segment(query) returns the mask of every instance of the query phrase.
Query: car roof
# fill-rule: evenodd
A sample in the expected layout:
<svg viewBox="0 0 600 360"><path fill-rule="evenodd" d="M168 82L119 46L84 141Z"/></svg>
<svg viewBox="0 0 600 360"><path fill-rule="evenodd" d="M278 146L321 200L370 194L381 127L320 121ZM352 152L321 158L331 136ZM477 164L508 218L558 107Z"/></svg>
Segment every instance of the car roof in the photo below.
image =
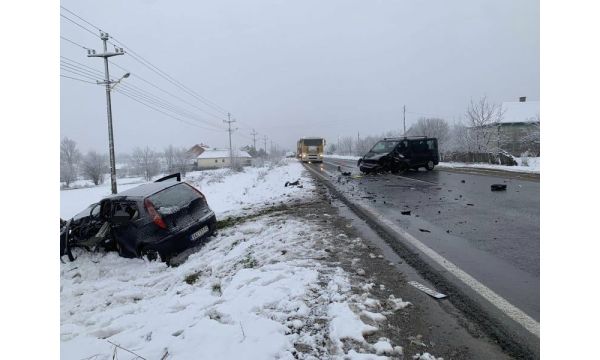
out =
<svg viewBox="0 0 600 360"><path fill-rule="evenodd" d="M113 195L107 198L132 197L146 197L170 187L183 183L175 181L167 181L165 182L155 182L143 184L135 187Z"/></svg>

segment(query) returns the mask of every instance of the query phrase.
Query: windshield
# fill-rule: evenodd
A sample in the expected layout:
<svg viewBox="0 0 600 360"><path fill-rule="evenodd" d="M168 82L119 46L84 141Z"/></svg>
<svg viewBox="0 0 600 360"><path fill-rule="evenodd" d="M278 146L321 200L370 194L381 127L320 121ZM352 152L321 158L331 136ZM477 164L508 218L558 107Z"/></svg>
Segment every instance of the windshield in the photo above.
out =
<svg viewBox="0 0 600 360"><path fill-rule="evenodd" d="M316 146L323 145L323 139L303 139L302 141L304 146Z"/></svg>
<svg viewBox="0 0 600 360"><path fill-rule="evenodd" d="M180 183L180 184L167 188L149 197L157 211L163 215L166 215L177 212L188 205L195 200L203 197L189 185L185 183Z"/></svg>
<svg viewBox="0 0 600 360"><path fill-rule="evenodd" d="M396 146L399 142L400 141L380 141L374 145L370 152L375 153L388 153L392 151Z"/></svg>

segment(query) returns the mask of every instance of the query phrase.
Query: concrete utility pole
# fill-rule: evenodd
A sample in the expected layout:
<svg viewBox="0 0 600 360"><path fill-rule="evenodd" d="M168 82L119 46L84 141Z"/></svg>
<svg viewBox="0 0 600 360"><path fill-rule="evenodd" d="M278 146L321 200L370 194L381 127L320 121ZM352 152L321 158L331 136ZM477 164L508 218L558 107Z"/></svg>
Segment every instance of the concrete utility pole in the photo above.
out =
<svg viewBox="0 0 600 360"><path fill-rule="evenodd" d="M404 104L403 109L403 126L404 130L403 135L406 136L406 128L405 117L406 111L406 107Z"/></svg>
<svg viewBox="0 0 600 360"><path fill-rule="evenodd" d="M256 148L256 136L258 133L253 129L251 134L253 137L253 146L255 151L257 151Z"/></svg>
<svg viewBox="0 0 600 360"><path fill-rule="evenodd" d="M267 155L266 147L267 137L265 134L263 137L264 142L264 146L265 156Z"/></svg>
<svg viewBox="0 0 600 360"><path fill-rule="evenodd" d="M236 121L231 119L230 113L228 113L228 120L223 120L224 122L228 124L229 141L230 157L230 167L233 167L233 160L232 145L231 136L232 132L236 129L232 129L230 124Z"/></svg>
<svg viewBox="0 0 600 360"><path fill-rule="evenodd" d="M111 184L111 190L112 194L117 194L116 172L115 157L113 133L111 101L111 84L120 82L121 79L115 82L111 82L109 75L108 58L113 56L124 55L123 48L115 48L115 52L107 52L107 41L109 37L108 33L101 32L100 31L101 36L100 37L103 42L103 53L98 54L93 50L88 50L88 57L100 57L104 58L105 76L105 81L96 83L105 85L106 89L106 96L109 139L109 152L110 162ZM128 73L123 77L128 77L130 73Z"/></svg>

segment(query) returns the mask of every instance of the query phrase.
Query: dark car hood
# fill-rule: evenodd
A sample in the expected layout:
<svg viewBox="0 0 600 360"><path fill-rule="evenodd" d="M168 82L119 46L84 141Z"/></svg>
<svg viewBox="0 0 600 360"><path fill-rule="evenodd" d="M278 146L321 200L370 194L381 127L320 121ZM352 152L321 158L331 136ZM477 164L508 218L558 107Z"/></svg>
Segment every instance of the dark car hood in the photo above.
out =
<svg viewBox="0 0 600 360"><path fill-rule="evenodd" d="M363 156L364 161L365 160L373 160L377 161L381 159L383 157L389 154L385 153L376 153L370 152Z"/></svg>

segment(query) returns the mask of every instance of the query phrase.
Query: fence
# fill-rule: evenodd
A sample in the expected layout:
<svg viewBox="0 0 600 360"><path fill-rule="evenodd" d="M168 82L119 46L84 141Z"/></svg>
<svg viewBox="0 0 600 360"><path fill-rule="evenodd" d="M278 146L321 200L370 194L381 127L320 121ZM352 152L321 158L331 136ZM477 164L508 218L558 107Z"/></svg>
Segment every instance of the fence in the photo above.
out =
<svg viewBox="0 0 600 360"><path fill-rule="evenodd" d="M516 161L510 154L502 153L495 154L491 153L458 152L449 152L451 153L440 154L441 161L448 162L480 163L497 164L502 165L513 166L518 165Z"/></svg>

